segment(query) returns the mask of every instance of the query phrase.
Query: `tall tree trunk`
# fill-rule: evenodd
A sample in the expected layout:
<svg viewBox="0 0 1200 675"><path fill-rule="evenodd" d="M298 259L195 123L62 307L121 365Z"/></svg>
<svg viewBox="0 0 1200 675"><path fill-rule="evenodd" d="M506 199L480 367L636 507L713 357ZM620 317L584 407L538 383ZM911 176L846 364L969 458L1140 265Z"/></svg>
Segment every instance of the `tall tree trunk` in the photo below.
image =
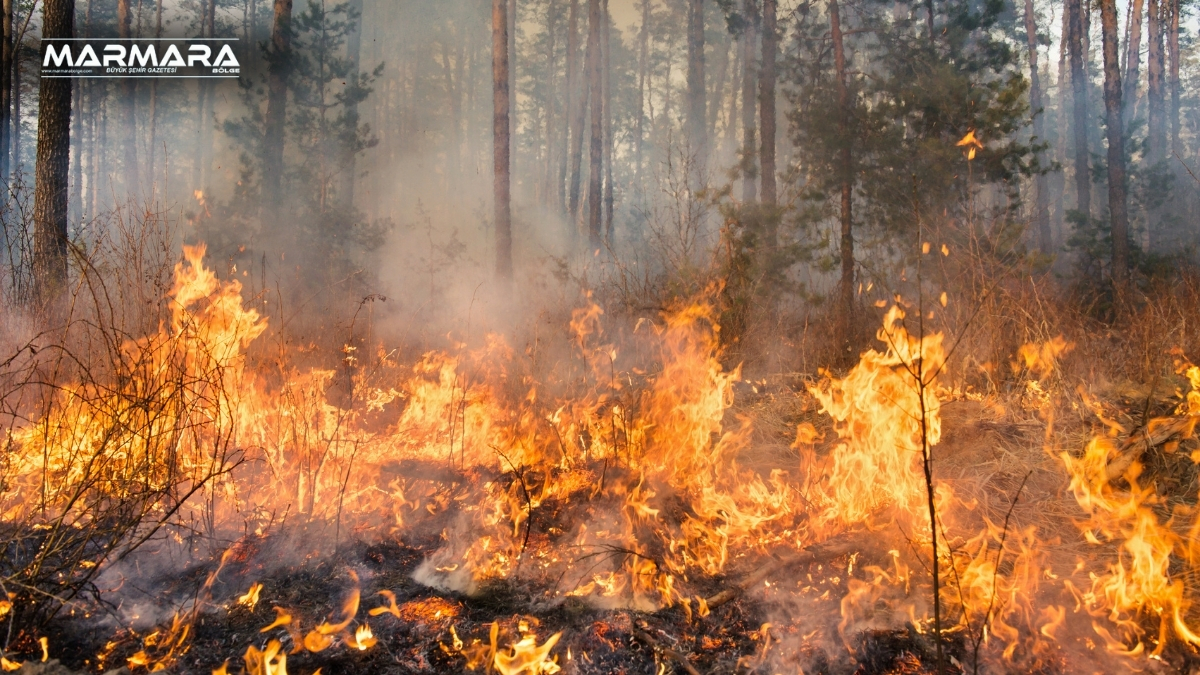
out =
<svg viewBox="0 0 1200 675"><path fill-rule="evenodd" d="M731 94L728 98L728 105L726 123L722 140L721 152L723 157L737 156L738 151L738 142L741 125L741 121L738 114L741 97L744 70L742 63L744 54L739 41L738 47L734 52L735 59L732 70L734 74L731 84Z"/></svg>
<svg viewBox="0 0 1200 675"><path fill-rule="evenodd" d="M492 0L493 63L493 128L494 212L496 247L496 277L504 283L512 279L511 191L510 174L510 93L508 5L507 0Z"/></svg>
<svg viewBox="0 0 1200 675"><path fill-rule="evenodd" d="M722 38L720 43L713 46L714 53L717 57L715 77L710 79L707 97L707 128L706 132L711 146L715 144L721 112L721 107L723 103L726 83L729 78L730 55L729 54L731 47L740 47L740 43L731 39L727 32L721 32Z"/></svg>
<svg viewBox="0 0 1200 675"><path fill-rule="evenodd" d="M613 169L612 165L613 153L612 101L611 86L612 69L611 64L611 37L610 33L611 17L609 13L609 0L602 0L602 44L603 66L602 70L604 155L603 160L605 171L604 196L604 240L610 247L613 243L614 229L614 221L613 217L614 201Z"/></svg>
<svg viewBox="0 0 1200 675"><path fill-rule="evenodd" d="M518 61L516 47L516 38L519 26L517 18L517 0L507 0L508 19L507 23L508 35L508 58L510 87L512 82L516 82L518 77L516 71ZM516 97L510 95L509 104L509 136L510 140L516 137L517 113L515 102ZM510 155L515 153L515 148L510 145Z"/></svg>
<svg viewBox="0 0 1200 675"><path fill-rule="evenodd" d="M1027 43L1029 51L1030 73L1030 102L1033 116L1033 135L1038 143L1045 142L1043 103L1039 63L1036 17L1032 0L1024 0L1024 22L1027 35ZM1048 253L1054 249L1049 220L1047 185L1047 176L1040 172L1035 179L1034 225L1038 235L1039 247L1043 253Z"/></svg>
<svg viewBox="0 0 1200 675"><path fill-rule="evenodd" d="M197 103L195 125L195 144L192 162L192 190L199 191L204 189L205 136L204 129L206 122L207 97L209 90L206 79L196 79L197 93ZM213 0L201 0L199 4L199 37L203 38L207 36L208 30L208 7Z"/></svg>
<svg viewBox="0 0 1200 675"><path fill-rule="evenodd" d="M21 84L22 61L17 53L20 48L19 35L14 34L14 52L12 78L12 100L10 148L11 156L11 162L10 171L22 169L21 146L22 141L21 134L21 103L22 99ZM16 14L14 9L14 19Z"/></svg>
<svg viewBox="0 0 1200 675"><path fill-rule="evenodd" d="M840 214L841 236L840 246L841 268L839 314L839 339L844 348L849 349L852 343L855 308L854 295L855 267L852 210L852 195L854 176L849 125L851 110L843 37L838 0L829 0L830 25L836 72L838 101L840 111L839 122L840 163L839 161L841 208Z"/></svg>
<svg viewBox="0 0 1200 675"><path fill-rule="evenodd" d="M698 187L706 174L708 149L707 128L705 117L705 67L704 0L688 0L687 43L688 66L686 78L687 88L687 121L689 149L694 159L693 171L695 180L694 187Z"/></svg>
<svg viewBox="0 0 1200 675"><path fill-rule="evenodd" d="M1071 28L1071 12L1066 11L1065 3L1061 18L1060 35L1057 68L1056 135L1053 158L1063 166L1068 165L1068 139L1071 127L1068 113L1068 47ZM1052 201L1054 237L1056 247L1065 241L1067 208L1065 202L1067 191L1066 171L1056 171L1051 178L1055 197Z"/></svg>
<svg viewBox="0 0 1200 675"><path fill-rule="evenodd" d="M44 78L39 85L39 105L34 207L34 264L36 301L43 305L51 302L65 290L67 279L68 221L68 178L70 145L71 81L67 79ZM74 0L44 0L42 34L44 39L74 38Z"/></svg>
<svg viewBox="0 0 1200 675"><path fill-rule="evenodd" d="M350 85L357 87L359 83L360 71L363 0L350 0L348 9L350 13L349 19L351 26L346 38L346 57L350 64ZM355 202L356 168L357 153L353 147L343 148L344 157L338 190L341 204L351 213ZM347 129L357 130L360 118L357 103L348 103L345 108L345 112ZM457 158L458 146L454 153Z"/></svg>
<svg viewBox="0 0 1200 675"><path fill-rule="evenodd" d="M83 80L72 80L72 96L73 100L71 142L72 153L69 207L69 218L72 223L80 224L83 219L82 188L83 168L83 146L82 139L83 129L82 112Z"/></svg>
<svg viewBox="0 0 1200 675"><path fill-rule="evenodd" d="M759 92L760 102L761 149L760 154L761 200L765 205L773 206L777 204L776 165L776 60L778 47L777 0L763 0L762 11L762 62L760 66ZM776 233L773 224L768 233L767 247L772 248L776 245Z"/></svg>
<svg viewBox="0 0 1200 675"><path fill-rule="evenodd" d="M570 216L570 234L573 238L576 233L574 224L578 198L576 189L575 196L568 201L567 182L568 168L571 164L573 144L579 132L574 123L576 116L575 111L578 83L578 14L579 0L571 0L568 16L566 66L567 71L565 86L563 116L562 144L557 185L560 203L564 209L564 213ZM572 186L577 185L574 171L571 175Z"/></svg>
<svg viewBox="0 0 1200 675"><path fill-rule="evenodd" d="M149 126L148 169L151 185L155 185L155 172L157 147L157 123L158 83L156 78L151 83L148 117L147 122ZM162 33L163 0L156 0L156 19L155 38L162 39ZM154 191L165 190L165 182L163 186L157 186ZM95 0L89 0L89 4Z"/></svg>
<svg viewBox="0 0 1200 675"><path fill-rule="evenodd" d="M1073 96L1073 133L1075 141L1074 158L1074 168L1076 188L1076 208L1085 217L1090 218L1090 184L1088 130L1087 82L1084 65L1086 55L1084 43L1085 21L1083 16L1088 7L1087 0L1066 0L1067 11L1071 13L1068 46Z"/></svg>
<svg viewBox="0 0 1200 675"><path fill-rule="evenodd" d="M743 54L742 61L742 87L741 91L742 137L741 167L742 179L742 201L748 204L756 200L757 192L756 178L757 168L756 86L757 80L755 73L756 60L755 56L758 18L758 10L755 0L743 0L742 11L745 22L741 44Z"/></svg>
<svg viewBox="0 0 1200 675"><path fill-rule="evenodd" d="M639 186L643 179L645 126L649 68L650 8L651 0L642 0L641 7L642 14L639 41L639 102L635 134L636 176Z"/></svg>
<svg viewBox="0 0 1200 675"><path fill-rule="evenodd" d="M576 224L578 220L581 204L581 186L584 127L587 119L590 86L585 82L586 78L582 77L577 73L578 86L576 90L578 100L575 108L571 144L571 164L569 194L569 216L572 227L572 233L577 233ZM589 47L586 57L589 68L592 55ZM597 103L593 100L590 104L594 107Z"/></svg>
<svg viewBox="0 0 1200 675"><path fill-rule="evenodd" d="M268 74L268 103L264 122L262 194L262 219L267 226L281 222L279 213L282 202L281 186L285 132L288 75L290 68L290 47L292 0L275 0Z"/></svg>
<svg viewBox="0 0 1200 675"><path fill-rule="evenodd" d="M133 78L125 78L121 81L120 110L122 133L122 143L124 147L124 170L126 197L131 199L139 197L140 184L137 155L136 90L137 80ZM132 38L131 23L133 19L129 0L117 0L117 21L118 35L128 50Z"/></svg>
<svg viewBox="0 0 1200 675"><path fill-rule="evenodd" d="M213 154L214 115L216 96L215 83L210 79L201 80L207 92L205 99L200 129L202 146L201 159L201 183L206 189L211 181ZM207 13L206 21L208 28L208 38L215 38L216 33L215 18L217 0L208 0L206 11Z"/></svg>
<svg viewBox="0 0 1200 675"><path fill-rule="evenodd" d="M1123 109L1123 124L1127 126L1134 116L1140 69L1140 57L1142 25L1144 10L1144 0L1132 0L1129 12L1129 19L1127 27L1128 38L1126 44L1125 71L1122 79L1123 85L1122 99Z"/></svg>
<svg viewBox="0 0 1200 675"><path fill-rule="evenodd" d="M602 81L601 26L601 0L588 0L589 26L587 48L587 65L591 104L590 125L588 209L589 250L593 252L598 251L601 247L602 184L603 132L604 103Z"/></svg>
<svg viewBox="0 0 1200 675"><path fill-rule="evenodd" d="M89 81L90 96L89 112L92 116L91 153L92 160L89 166L91 177L89 184L91 211L93 217L100 213L103 196L102 184L107 176L107 87L104 81Z"/></svg>
<svg viewBox="0 0 1200 675"><path fill-rule="evenodd" d="M1126 283L1129 260L1128 224L1123 126L1122 121L1122 96L1117 19L1115 0L1100 0L1103 44L1104 84L1104 96L1106 115L1108 190L1112 240L1112 274L1114 286L1119 298L1123 293Z"/></svg>
<svg viewBox="0 0 1200 675"><path fill-rule="evenodd" d="M14 132L12 125L12 97L14 86L14 53L13 14L15 0L2 0L0 7L0 77L0 181L7 183L11 167L16 162L10 162L10 154Z"/></svg>
<svg viewBox="0 0 1200 675"><path fill-rule="evenodd" d="M1148 13L1147 28L1148 36L1147 71L1147 100L1148 110L1147 141L1148 159L1151 165L1161 162L1165 155L1166 140L1164 120L1164 90L1163 73L1164 69L1163 48L1162 2L1158 0L1148 0L1147 5Z"/></svg>
<svg viewBox="0 0 1200 675"><path fill-rule="evenodd" d="M561 206L556 200L560 192L554 186L555 168L555 118L557 110L557 37L561 8L560 3L551 3L547 10L547 56L546 65L548 74L546 102L544 113L545 153L543 187L543 206L556 207Z"/></svg>
<svg viewBox="0 0 1200 675"><path fill-rule="evenodd" d="M1170 106L1167 114L1170 124L1171 144L1171 152L1178 157L1182 157L1183 151L1180 135L1181 130L1180 109L1180 46L1179 41L1181 0L1166 0L1168 9L1167 35L1166 40L1169 57L1168 68L1168 84L1170 95Z"/></svg>

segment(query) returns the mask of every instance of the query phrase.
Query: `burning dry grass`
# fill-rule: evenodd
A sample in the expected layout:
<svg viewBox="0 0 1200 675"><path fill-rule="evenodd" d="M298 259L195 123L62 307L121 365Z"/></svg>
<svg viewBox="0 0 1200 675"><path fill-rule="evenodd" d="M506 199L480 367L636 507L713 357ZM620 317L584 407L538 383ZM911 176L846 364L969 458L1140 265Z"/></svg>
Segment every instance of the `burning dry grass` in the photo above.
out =
<svg viewBox="0 0 1200 675"><path fill-rule="evenodd" d="M1024 341L980 364L950 350L941 333L920 334L899 303L888 311L875 348L842 376L746 379L722 361L714 309L703 297L625 327L590 299L573 312L561 340L520 351L499 335L449 345L410 362L377 345L348 342L335 369L302 370L270 344L271 368L258 350L269 323L248 305L236 280L219 281L194 248L175 267L168 314L150 331L109 342L112 369L46 371L47 364L87 362L63 347L59 359L11 361L26 378L13 380L0 500L7 550L2 580L10 596L8 653L32 654L47 630L94 666L256 673L439 672L466 667L506 673L611 672L650 665L687 670L932 672L940 655L946 669L1057 672L1118 657L1141 667L1148 652L1179 667L1194 657L1195 542L1193 426L1200 378L1163 380L1138 408L1115 388L1076 389L1089 352L1071 335ZM137 606L129 589L105 596L99 584L144 586L164 604L146 613L157 627L128 627L130 608L111 613L123 624L117 638L89 646L74 633L110 596ZM181 578L174 567L206 553L221 561ZM45 622L66 607L81 623ZM154 559L164 572L134 579Z"/></svg>

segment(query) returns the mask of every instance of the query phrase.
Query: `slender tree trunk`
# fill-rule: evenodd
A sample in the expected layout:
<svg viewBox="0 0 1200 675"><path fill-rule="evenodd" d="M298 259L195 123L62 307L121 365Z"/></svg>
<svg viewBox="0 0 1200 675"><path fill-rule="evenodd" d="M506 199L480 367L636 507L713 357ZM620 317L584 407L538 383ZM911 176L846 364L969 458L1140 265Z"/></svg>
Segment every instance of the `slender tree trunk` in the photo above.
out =
<svg viewBox="0 0 1200 675"><path fill-rule="evenodd" d="M107 90L104 81L89 81L89 112L91 116L91 161L89 165L90 176L89 185L91 212L93 217L100 212L102 193L101 185L106 175L105 170L107 166L106 156Z"/></svg>
<svg viewBox="0 0 1200 675"><path fill-rule="evenodd" d="M124 147L124 171L126 194L127 198L135 198L139 196L140 184L137 155L136 90L137 80L133 78L125 78L121 80L120 111L122 134L122 143ZM131 25L132 15L129 0L117 0L117 21L118 35L128 50L132 37Z"/></svg>
<svg viewBox="0 0 1200 675"><path fill-rule="evenodd" d="M1036 17L1032 0L1024 0L1024 20L1029 51L1030 73L1030 103L1033 116L1033 135L1037 143L1045 142L1043 103L1039 63ZM1053 242L1050 229L1047 187L1047 176L1040 172L1035 178L1034 224L1038 237L1039 247L1044 254L1053 250Z"/></svg>
<svg viewBox="0 0 1200 675"><path fill-rule="evenodd" d="M346 37L346 57L350 64L350 84L357 87L359 83L360 71L363 0L350 0L348 9L350 13L348 19L352 25ZM356 167L357 153L355 147L347 147L342 149L344 158L338 190L341 204L350 212L354 210L357 166ZM360 117L357 103L348 103L345 108L346 129L357 130ZM454 155L458 157L458 148L456 144ZM457 141L457 129L454 137Z"/></svg>
<svg viewBox="0 0 1200 675"><path fill-rule="evenodd" d="M645 129L649 66L649 50L650 6L651 0L642 0L641 7L642 13L639 40L639 102L635 133L636 175L639 185L643 179Z"/></svg>
<svg viewBox="0 0 1200 675"><path fill-rule="evenodd" d="M1074 166L1077 202L1077 210L1085 217L1090 218L1090 177L1089 164L1087 87L1087 82L1084 65L1086 55L1083 37L1086 23L1083 15L1086 10L1088 0L1066 0L1067 11L1071 12L1069 41L1068 47L1073 95L1073 128L1075 143L1074 156Z"/></svg>
<svg viewBox="0 0 1200 675"><path fill-rule="evenodd" d="M566 77L564 97L562 143L557 186L559 202L563 207L564 213L570 216L570 234L573 238L576 233L574 221L578 196L568 202L567 184L568 170L572 156L571 150L579 129L574 126L576 98L578 83L578 12L579 0L571 0L568 16L566 67ZM575 174L571 173L572 185L575 186Z"/></svg>
<svg viewBox="0 0 1200 675"><path fill-rule="evenodd" d="M71 222L78 224L83 221L82 182L83 151L82 136L83 132L82 111L83 80L72 80L72 95L73 99L72 114L71 146L73 158L71 165L71 181L69 205L69 217Z"/></svg>
<svg viewBox="0 0 1200 675"><path fill-rule="evenodd" d="M197 101L195 125L195 145L192 160L192 189L197 192L204 189L204 160L205 150L204 143L205 135L203 130L206 123L206 109L208 89L206 79L196 79ZM212 0L201 0L199 4L199 37L204 38L208 32L208 6Z"/></svg>
<svg viewBox="0 0 1200 675"><path fill-rule="evenodd" d="M608 6L610 0L602 0L602 39L603 70L602 74L604 155L603 160L605 171L604 196L604 240L610 247L613 243L614 229L613 211L614 207L613 162L613 142L611 78L612 74L611 59L611 40L610 29L611 19Z"/></svg>
<svg viewBox="0 0 1200 675"><path fill-rule="evenodd" d="M44 305L51 302L64 291L67 281L68 219L68 178L70 145L71 83L69 79L46 78L41 80L39 87L39 105L34 207L34 266L37 303ZM42 34L44 39L74 38L74 0L44 0Z"/></svg>
<svg viewBox="0 0 1200 675"><path fill-rule="evenodd" d="M1148 14L1147 26L1148 38L1147 73L1148 80L1147 91L1148 116L1147 133L1148 160L1151 165L1157 164L1164 159L1166 146L1163 74L1164 69L1163 48L1162 2L1158 0L1147 0Z"/></svg>
<svg viewBox="0 0 1200 675"><path fill-rule="evenodd" d="M742 150L741 155L742 191L742 201L747 204L754 202L757 195L756 175L757 171L757 162L756 91L757 79L755 73L756 60L755 56L757 35L758 9L755 0L743 0L742 11L745 22L741 45L743 54L742 59Z"/></svg>
<svg viewBox="0 0 1200 675"><path fill-rule="evenodd" d="M80 212L87 218L93 216L94 170L96 164L94 136L96 109L94 93L91 82L82 82L84 95L78 113L83 123L82 135L80 141L80 145L83 152L83 181L88 187L81 195Z"/></svg>
<svg viewBox="0 0 1200 675"><path fill-rule="evenodd" d="M507 282L512 278L511 193L510 174L510 92L508 5L507 0L492 0L493 61L493 128L494 212L496 247L496 264L495 271L498 281Z"/></svg>
<svg viewBox="0 0 1200 675"><path fill-rule="evenodd" d="M289 73L292 0L275 0L268 74L268 101L264 124L262 194L262 219L267 226L283 221L279 219L282 202L281 187L282 183L287 94L287 82Z"/></svg>
<svg viewBox="0 0 1200 675"><path fill-rule="evenodd" d="M742 84L744 69L742 65L744 52L739 42L734 54L735 62L732 70L734 74L731 84L731 93L727 100L729 104L723 138L722 153L724 157L736 156L738 151L738 141L741 125L738 113L741 100Z"/></svg>
<svg viewBox="0 0 1200 675"><path fill-rule="evenodd" d="M2 0L0 7L0 77L0 181L7 183L12 166L15 162L10 162L10 153L14 131L12 124L14 77L13 13L15 0Z"/></svg>
<svg viewBox="0 0 1200 675"><path fill-rule="evenodd" d="M711 146L715 145L726 83L729 78L730 57L729 52L731 47L740 47L740 43L734 42L726 32L722 32L722 41L713 47L714 52L717 57L715 77L710 79L710 85L707 96L707 128L706 132Z"/></svg>
<svg viewBox="0 0 1200 675"><path fill-rule="evenodd" d="M839 338L842 345L848 350L852 344L855 308L854 297L855 267L852 210L852 195L854 175L849 124L852 111L847 77L844 45L838 0L829 0L829 13L837 83L838 103L841 113L839 117L840 167L839 165L841 202L840 220L841 230L840 255L841 259Z"/></svg>
<svg viewBox="0 0 1200 675"><path fill-rule="evenodd" d="M777 202L776 163L776 60L778 47L777 0L763 0L762 11L762 59L759 84L761 131L762 138L760 155L761 201L768 206L775 206ZM776 244L776 234L772 217L768 236L767 247L774 248Z"/></svg>
<svg viewBox="0 0 1200 675"><path fill-rule="evenodd" d="M10 148L11 156L11 162L10 171L22 169L21 146L22 141L21 134L21 103L22 99L21 82L22 62L18 52L20 48L19 36L14 33L14 50L12 78L12 100ZM14 19L16 14L14 9Z"/></svg>
<svg viewBox="0 0 1200 675"><path fill-rule="evenodd" d="M156 78L151 83L148 117L147 122L149 126L148 170L152 186L157 182L153 179L157 175L155 172L157 147L157 119L158 83ZM155 37L161 39L162 33L163 0L156 0L156 20ZM165 185L156 187L156 192L160 189L165 189Z"/></svg>
<svg viewBox="0 0 1200 675"><path fill-rule="evenodd" d="M518 62L516 47L516 39L519 26L517 18L517 0L507 0L508 19L507 23L508 35L508 59L510 88L512 82L518 81L518 76L516 71ZM515 105L515 97L510 94L509 105L509 140L516 138L517 112ZM510 144L510 156L515 153L515 147Z"/></svg>
<svg viewBox="0 0 1200 675"><path fill-rule="evenodd" d="M546 101L544 113L545 153L543 187L543 205L549 207L559 207L560 205L556 200L560 191L554 187L554 178L556 174L554 157L556 157L554 132L557 107L557 37L561 8L560 3L551 3L547 10L547 57L546 64L548 75Z"/></svg>
<svg viewBox="0 0 1200 675"><path fill-rule="evenodd" d="M1181 130L1180 107L1180 46L1179 41L1181 0L1166 0L1168 9L1169 20L1167 24L1167 48L1169 56L1168 69L1168 85L1170 93L1170 106L1168 111L1171 139L1170 147L1173 154L1181 158L1184 152L1180 136Z"/></svg>
<svg viewBox="0 0 1200 675"><path fill-rule="evenodd" d="M1117 19L1115 0L1100 0L1103 44L1104 84L1104 96L1106 115L1108 190L1112 240L1112 274L1114 286L1119 298L1123 293L1126 283L1129 260L1129 247L1124 140L1122 120L1122 96Z"/></svg>
<svg viewBox="0 0 1200 675"><path fill-rule="evenodd" d="M1059 47L1057 69L1056 133L1054 158L1063 166L1068 165L1068 139L1071 127L1069 121L1068 109L1069 69L1067 57L1071 22L1071 14L1064 4L1061 19ZM1066 240L1066 208L1067 180L1065 171L1056 171L1052 177L1055 198L1052 201L1055 246L1061 245Z"/></svg>
<svg viewBox="0 0 1200 675"><path fill-rule="evenodd" d="M579 81L578 91L578 99L574 113L574 121L572 135L571 170L569 192L569 215L572 225L572 232L577 232L575 224L578 220L581 206L581 188L584 127L587 120L590 92L590 86L585 82L586 78L576 76ZM590 47L586 55L587 62L589 66L592 58ZM594 108L598 103L593 100L589 104Z"/></svg>
<svg viewBox="0 0 1200 675"><path fill-rule="evenodd" d="M587 65L591 104L590 125L588 211L589 250L595 252L601 248L602 226L602 185L603 131L604 103L602 82L601 25L601 0L588 0L589 26L587 48Z"/></svg>
<svg viewBox="0 0 1200 675"><path fill-rule="evenodd" d="M704 0L688 0L687 46L688 66L686 79L687 85L687 116L688 142L694 158L694 187L699 187L706 173L708 148L707 129L705 118L705 71Z"/></svg>
<svg viewBox="0 0 1200 675"><path fill-rule="evenodd" d="M201 151L201 184L206 189L211 181L213 152L214 115L216 96L216 91L213 80L208 79L201 80L205 87L207 94L205 98L200 129L202 146ZM208 37L215 38L216 30L215 22L216 0L208 0L206 11L207 15Z"/></svg>
<svg viewBox="0 0 1200 675"><path fill-rule="evenodd" d="M1128 37L1126 44L1125 71L1122 79L1123 85L1122 99L1123 109L1123 124L1127 126L1134 116L1140 68L1140 56L1142 25L1144 10L1144 0L1132 0L1130 7L1127 33Z"/></svg>

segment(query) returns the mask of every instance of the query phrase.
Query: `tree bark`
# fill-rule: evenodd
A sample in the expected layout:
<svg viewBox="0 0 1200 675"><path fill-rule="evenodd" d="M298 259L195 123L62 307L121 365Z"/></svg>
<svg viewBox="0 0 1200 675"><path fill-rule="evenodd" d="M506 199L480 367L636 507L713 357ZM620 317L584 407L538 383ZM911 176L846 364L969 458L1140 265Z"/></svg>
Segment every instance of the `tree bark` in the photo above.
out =
<svg viewBox="0 0 1200 675"><path fill-rule="evenodd" d="M495 272L498 280L506 282L512 279L511 193L510 124L510 82L508 9L506 0L492 0L493 65L493 159L494 183L493 187L496 248L496 263Z"/></svg>
<svg viewBox="0 0 1200 675"><path fill-rule="evenodd" d="M1024 0L1024 20L1029 51L1030 73L1030 101L1033 117L1033 134L1038 144L1045 141L1043 105L1038 52L1036 17L1032 0ZM1050 227L1047 188L1047 176L1040 172L1035 178L1034 224L1038 237L1039 247L1043 253L1048 253L1054 249Z"/></svg>
<svg viewBox="0 0 1200 675"><path fill-rule="evenodd" d="M1171 139L1170 146L1172 154L1181 158L1184 152L1180 136L1181 132L1180 105L1180 46L1179 42L1180 20L1180 0L1166 0L1168 9L1168 17L1166 42L1169 56L1168 67L1168 84L1170 95L1170 106L1168 111Z"/></svg>
<svg viewBox="0 0 1200 675"><path fill-rule="evenodd" d="M292 0L274 0L272 33L268 72L268 104L264 122L262 194L262 218L265 225L273 225L280 222L281 195L287 95L287 81L290 68L290 49Z"/></svg>
<svg viewBox="0 0 1200 675"><path fill-rule="evenodd" d="M516 37L519 26L517 18L517 0L507 0L506 10L508 14L507 28L508 40L508 59L510 88L512 82L516 82L518 77L516 71L517 64ZM515 105L515 97L510 94L509 105L509 123L510 155L515 152L510 140L516 137L517 112Z"/></svg>
<svg viewBox="0 0 1200 675"><path fill-rule="evenodd" d="M852 193L854 177L849 122L851 112L843 37L838 0L829 0L830 23L836 73L838 101L840 111L839 126L840 159L839 163L841 207L840 213L841 235L840 247L841 267L839 314L839 338L842 345L848 349L851 345L854 319L854 292L855 270L852 211Z"/></svg>
<svg viewBox="0 0 1200 675"><path fill-rule="evenodd" d="M584 127L587 119L590 87L585 83L586 78L579 77L577 72L577 85L578 101L575 108L571 144L571 167L569 193L569 215L572 233L577 234L576 224L578 220L581 203L581 188ZM586 58L590 65L591 53L588 50ZM592 100L591 105L595 106L596 102Z"/></svg>
<svg viewBox="0 0 1200 675"><path fill-rule="evenodd" d="M601 0L588 0L589 28L587 48L587 59L589 94L591 100L589 160L588 219L589 251L594 252L599 250L601 246L602 185L603 129L604 104L602 82L601 27Z"/></svg>
<svg viewBox="0 0 1200 675"><path fill-rule="evenodd" d="M711 78L708 84L706 120L707 126L706 132L711 146L715 146L718 132L718 125L721 115L721 108L724 98L725 86L729 76L730 57L729 53L732 48L740 48L740 43L732 39L726 31L721 33L722 38L720 42L713 46L713 53L717 58L715 76Z"/></svg>
<svg viewBox="0 0 1200 675"><path fill-rule="evenodd" d="M1144 9L1144 0L1132 0L1129 14L1128 31L1128 38L1126 44L1125 71L1122 79L1123 85L1122 99L1123 109L1123 124L1127 126L1133 119L1137 97L1137 88L1140 75L1140 55L1142 24Z"/></svg>
<svg viewBox="0 0 1200 675"><path fill-rule="evenodd" d="M645 126L648 77L649 69L649 48L650 6L651 0L642 0L642 20L639 38L639 102L635 133L636 175L639 185L643 178Z"/></svg>
<svg viewBox="0 0 1200 675"><path fill-rule="evenodd" d="M121 82L120 111L122 134L122 143L124 147L124 170L126 197L132 199L139 196L140 184L137 154L136 91L137 80L133 78L124 78ZM117 20L118 36L129 50L132 37L132 13L129 0L117 0Z"/></svg>
<svg viewBox="0 0 1200 675"><path fill-rule="evenodd" d="M1106 115L1108 190L1112 240L1112 278L1118 297L1122 296L1126 284L1129 261L1128 221L1123 127L1122 122L1122 96L1117 19L1115 0L1100 0L1103 46L1104 80L1104 96Z"/></svg>
<svg viewBox="0 0 1200 675"><path fill-rule="evenodd" d="M147 162L151 186L155 185L155 169L156 165L158 83L156 78L151 84L148 117L149 134L148 157ZM162 38L162 30L163 0L156 0L156 21L155 38ZM154 191L165 190L165 184ZM89 3L95 1L89 0Z"/></svg>
<svg viewBox="0 0 1200 675"><path fill-rule="evenodd" d="M360 71L363 0L349 0L349 6L351 27L346 38L346 57L350 64L350 83L354 86L358 85ZM340 200L344 207L352 212L354 205L357 167L356 166L357 153L353 147L344 148L344 158L339 189ZM348 103L345 110L347 128L353 130L356 136L360 118L357 103ZM459 149L456 144L454 154L457 158ZM454 136L457 138L457 128Z"/></svg>
<svg viewBox="0 0 1200 675"><path fill-rule="evenodd" d="M1073 100L1074 167L1077 202L1077 210L1085 217L1090 218L1090 176L1089 165L1087 83L1084 65L1086 54L1084 50L1084 39L1085 25L1084 14L1087 0L1066 0L1067 11L1071 14L1068 44Z"/></svg>
<svg viewBox="0 0 1200 675"><path fill-rule="evenodd" d="M72 96L73 100L72 111L71 149L72 151L69 208L69 218L71 222L78 224L82 222L83 217L82 202L83 152L82 135L83 131L82 110L83 80L72 80Z"/></svg>
<svg viewBox="0 0 1200 675"><path fill-rule="evenodd" d="M557 96L557 36L561 7L560 3L551 3L547 9L547 43L546 66L548 74L546 100L544 114L544 131L545 153L543 169L544 173L542 184L542 202L545 207L560 207L560 203L556 202L559 192L554 185L556 170L554 158L556 157L554 137Z"/></svg>
<svg viewBox="0 0 1200 675"><path fill-rule="evenodd" d="M71 83L69 79L44 78L39 85L39 105L34 207L34 264L36 301L44 306L53 301L65 290L67 279L68 219L68 178L70 145ZM44 39L74 38L74 0L44 0L42 34Z"/></svg>
<svg viewBox="0 0 1200 675"><path fill-rule="evenodd" d="M759 84L761 131L762 138L760 156L761 200L765 205L773 206L777 204L776 165L776 60L778 47L777 0L763 0L762 11L762 59ZM768 233L768 247L775 247L775 230L773 226Z"/></svg>
<svg viewBox="0 0 1200 675"><path fill-rule="evenodd" d="M13 135L12 124L12 97L14 86L14 74L13 14L15 0L2 0L0 7L0 76L0 181L7 182L11 167L16 162L10 162L10 153Z"/></svg>
<svg viewBox="0 0 1200 675"><path fill-rule="evenodd" d="M686 75L687 91L687 124L689 149L693 157L694 187L698 188L706 172L708 147L705 96L705 71L704 0L688 0L687 43L688 66Z"/></svg>
<svg viewBox="0 0 1200 675"><path fill-rule="evenodd" d="M575 100L578 84L578 10L579 0L571 0L568 16L566 67L567 71L566 75L563 116L562 150L559 167L558 186L559 202L571 219L570 235L574 238L575 232L574 221L578 196L576 187L576 196L569 201L567 184L568 170L573 155L571 149L579 130L574 125L575 118ZM576 186L576 175L571 173L572 187Z"/></svg>
<svg viewBox="0 0 1200 675"><path fill-rule="evenodd" d="M1147 139L1147 149L1149 164L1154 165L1164 160L1166 147L1163 75L1164 68L1163 49L1162 2L1158 0L1147 0L1148 16L1147 24L1148 42L1147 65L1147 104L1148 108Z"/></svg>
<svg viewBox="0 0 1200 675"><path fill-rule="evenodd" d="M610 32L611 18L609 11L609 0L602 0L602 45L603 67L602 71L604 156L603 160L605 172L604 191L604 239L606 244L612 246L614 233L614 221L613 217L614 201L613 168L612 164L613 154L612 100L611 87L612 68L611 63L611 36Z"/></svg>
<svg viewBox="0 0 1200 675"><path fill-rule="evenodd" d="M742 68L742 145L741 162L742 184L742 202L748 204L754 202L757 196L757 133L756 118L757 114L756 93L757 78L755 72L756 60L755 56L757 37L758 8L755 0L743 0L742 11L745 22L741 44L743 53Z"/></svg>

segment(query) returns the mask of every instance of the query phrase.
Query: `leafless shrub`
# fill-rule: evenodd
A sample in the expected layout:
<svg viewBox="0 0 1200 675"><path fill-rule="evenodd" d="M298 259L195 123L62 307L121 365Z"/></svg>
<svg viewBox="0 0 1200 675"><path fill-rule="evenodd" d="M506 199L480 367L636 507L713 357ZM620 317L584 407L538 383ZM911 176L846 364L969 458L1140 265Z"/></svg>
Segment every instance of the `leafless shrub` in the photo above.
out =
<svg viewBox="0 0 1200 675"><path fill-rule="evenodd" d="M87 598L98 599L94 583L101 569L169 530L178 537L211 529L214 479L231 471L243 457L232 445L234 408L229 389L240 358L206 336L193 311L171 312L167 302L177 242L168 214L127 209L114 212L104 223L94 223L72 244L71 290L62 319L0 356L0 495L0 589L13 599L4 645L29 636L28 629L54 617L61 610Z"/></svg>

